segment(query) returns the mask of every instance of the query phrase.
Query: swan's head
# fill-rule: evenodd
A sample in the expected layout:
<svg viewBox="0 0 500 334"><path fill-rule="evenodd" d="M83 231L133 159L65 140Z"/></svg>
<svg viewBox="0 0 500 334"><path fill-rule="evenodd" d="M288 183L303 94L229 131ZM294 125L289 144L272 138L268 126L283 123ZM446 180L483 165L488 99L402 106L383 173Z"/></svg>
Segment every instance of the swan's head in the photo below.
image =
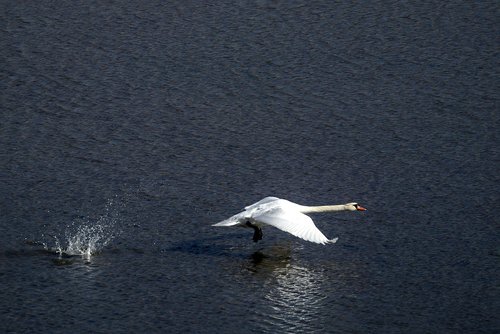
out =
<svg viewBox="0 0 500 334"><path fill-rule="evenodd" d="M361 206L357 203L353 202L355 203L349 203L345 204L345 206L346 210L351 211L366 211L367 209Z"/></svg>

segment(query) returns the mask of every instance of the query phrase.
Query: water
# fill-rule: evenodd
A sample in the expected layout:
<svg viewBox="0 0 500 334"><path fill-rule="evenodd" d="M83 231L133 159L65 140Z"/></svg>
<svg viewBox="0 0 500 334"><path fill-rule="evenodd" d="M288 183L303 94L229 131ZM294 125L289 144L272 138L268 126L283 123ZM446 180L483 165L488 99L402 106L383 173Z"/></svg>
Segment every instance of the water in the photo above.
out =
<svg viewBox="0 0 500 334"><path fill-rule="evenodd" d="M6 333L131 333L135 332L256 333L495 333L499 327L499 226L495 213L499 199L497 4L493 1L421 3L374 1L357 4L337 2L255 2L111 4L64 2L50 3L3 2L1 14L2 45L0 137L0 331ZM357 201L369 209L363 213L316 214L312 218L328 238L339 237L337 244L324 246L307 243L277 230L265 229L262 242L252 243L252 230L216 228L209 226L238 212L242 207L272 194L307 206Z"/></svg>

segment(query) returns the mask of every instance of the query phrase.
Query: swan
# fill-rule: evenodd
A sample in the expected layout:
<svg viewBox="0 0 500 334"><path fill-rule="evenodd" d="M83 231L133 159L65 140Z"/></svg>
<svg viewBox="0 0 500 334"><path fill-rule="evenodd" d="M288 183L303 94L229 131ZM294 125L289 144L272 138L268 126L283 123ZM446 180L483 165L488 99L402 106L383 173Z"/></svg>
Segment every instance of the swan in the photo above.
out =
<svg viewBox="0 0 500 334"><path fill-rule="evenodd" d="M300 205L287 200L274 197L267 197L251 205L245 207L243 211L227 219L212 225L213 226L237 226L253 228L254 230L253 241L256 242L262 239L262 232L261 227L264 225L270 225L289 233L304 240L319 244L335 243L339 238L329 239L315 226L313 220L305 213L344 211L366 211L366 209L357 203L349 203L340 205L306 206Z"/></svg>

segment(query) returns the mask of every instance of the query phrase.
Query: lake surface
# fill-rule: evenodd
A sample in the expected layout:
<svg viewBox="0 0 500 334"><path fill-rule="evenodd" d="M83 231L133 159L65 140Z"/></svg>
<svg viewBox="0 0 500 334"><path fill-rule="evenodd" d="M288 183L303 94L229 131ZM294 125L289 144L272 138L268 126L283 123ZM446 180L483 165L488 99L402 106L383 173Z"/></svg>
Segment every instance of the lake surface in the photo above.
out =
<svg viewBox="0 0 500 334"><path fill-rule="evenodd" d="M498 1L357 2L311 1L222 1L215 3L187 1L132 3L85 1L30 2L2 1L1 21L0 206L0 333L497 333L500 309L499 167ZM339 237L337 244L325 246L309 243L272 228L264 229L263 241L252 243L252 230L211 226L266 196L276 196L309 206L357 201L369 211L315 214L311 217L328 238Z"/></svg>

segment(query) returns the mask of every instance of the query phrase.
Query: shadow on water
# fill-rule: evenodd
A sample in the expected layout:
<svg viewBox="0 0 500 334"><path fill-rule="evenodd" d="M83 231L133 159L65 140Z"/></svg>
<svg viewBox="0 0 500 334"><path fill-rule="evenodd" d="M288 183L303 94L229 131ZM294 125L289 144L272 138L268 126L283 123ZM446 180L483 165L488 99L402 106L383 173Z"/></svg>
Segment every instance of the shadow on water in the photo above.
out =
<svg viewBox="0 0 500 334"><path fill-rule="evenodd" d="M202 255L207 256L242 260L248 265L246 269L256 272L261 266L263 269L272 267L285 265L291 258L292 249L299 245L292 242L281 242L277 243L267 240L256 243L248 239L248 234L235 233L227 234L200 238L177 241L170 246L161 250L163 252L180 252L192 255Z"/></svg>
<svg viewBox="0 0 500 334"><path fill-rule="evenodd" d="M240 258L246 256L240 252L248 250L243 245L234 235L229 235L224 235L194 239L182 240L174 243L169 247L161 249L161 252L180 252L195 255L222 256L231 257L236 257ZM227 243L224 241L228 240Z"/></svg>

